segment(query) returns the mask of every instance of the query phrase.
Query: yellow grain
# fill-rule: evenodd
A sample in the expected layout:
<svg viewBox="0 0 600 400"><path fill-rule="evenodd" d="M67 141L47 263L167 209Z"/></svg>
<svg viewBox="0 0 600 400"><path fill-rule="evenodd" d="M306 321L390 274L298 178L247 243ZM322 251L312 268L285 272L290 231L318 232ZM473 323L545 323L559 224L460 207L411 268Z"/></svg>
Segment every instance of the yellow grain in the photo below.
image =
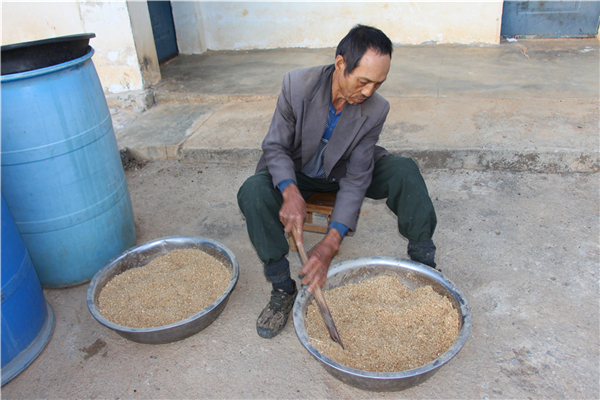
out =
<svg viewBox="0 0 600 400"><path fill-rule="evenodd" d="M356 284L349 284L323 292L344 346L345 351L331 339L314 301L308 307L305 321L308 334L314 347L332 359L344 365L361 370L373 372L396 372L416 368L433 361L450 348L458 336L459 330L459 315L449 299L437 293L428 285L412 291L400 283L397 278L390 276L379 276Z"/></svg>
<svg viewBox="0 0 600 400"><path fill-rule="evenodd" d="M133 328L146 328L166 325L183 320L203 310L217 300L225 291L231 279L230 271L219 260L199 249L173 250L166 255L156 258L145 266L130 269L116 276L103 287L98 298L98 309L105 318L120 325Z"/></svg>

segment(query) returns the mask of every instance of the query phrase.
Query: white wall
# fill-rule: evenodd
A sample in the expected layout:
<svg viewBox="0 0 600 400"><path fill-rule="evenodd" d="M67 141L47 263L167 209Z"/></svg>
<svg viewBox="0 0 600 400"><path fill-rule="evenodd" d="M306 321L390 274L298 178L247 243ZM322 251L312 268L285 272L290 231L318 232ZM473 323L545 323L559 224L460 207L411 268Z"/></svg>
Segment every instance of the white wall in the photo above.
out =
<svg viewBox="0 0 600 400"><path fill-rule="evenodd" d="M81 16L87 32L96 32L97 39L91 42L98 55L94 57L95 65L107 92L118 93L133 90L139 90L144 87L135 47L127 4L123 2L105 2L101 3L87 2L80 2Z"/></svg>
<svg viewBox="0 0 600 400"><path fill-rule="evenodd" d="M208 50L205 27L202 9L204 3L189 1L171 1L174 22L175 24L178 48L181 54L200 54Z"/></svg>
<svg viewBox="0 0 600 400"><path fill-rule="evenodd" d="M503 0L487 0L483 1L451 2L447 1L381 2L216 2L172 1L180 54L196 54L207 50L234 50L297 47L321 48L335 46L351 27L358 23L371 25L383 30L395 44L411 45L429 42L470 44L474 43L499 44Z"/></svg>
<svg viewBox="0 0 600 400"><path fill-rule="evenodd" d="M136 52L145 86L157 83L161 78L156 49L152 31L151 21L146 1L132 0L127 2L132 32L135 44Z"/></svg>
<svg viewBox="0 0 600 400"><path fill-rule="evenodd" d="M96 2L81 0L52 2L2 2L2 45L83 33L95 33L96 37L90 40L90 44L95 50L93 61L105 91L109 93L119 93L134 90L139 90L159 80L160 76L147 9L144 2L132 6L140 8L134 19L137 23L136 37L134 41L134 30L126 1Z"/></svg>
<svg viewBox="0 0 600 400"><path fill-rule="evenodd" d="M446 43L474 43L499 44L502 8L502 0L454 2L445 1L435 2L423 0L410 2L262 2L249 1L228 2L173 0L172 4L179 50L183 54L199 54L208 50L233 50L296 47L320 48L334 47L355 23L371 24L383 30L395 44ZM9 1L2 0L2 45L82 33L95 33L96 37L89 42L96 51L93 60L106 93L120 93L143 89L161 80L146 0L115 0L107 1L69 0L34 2Z"/></svg>
<svg viewBox="0 0 600 400"><path fill-rule="evenodd" d="M44 2L39 3L27 2L18 2L2 1L2 45L74 34L85 33L83 22L81 19L79 5L77 2L60 2L56 3Z"/></svg>

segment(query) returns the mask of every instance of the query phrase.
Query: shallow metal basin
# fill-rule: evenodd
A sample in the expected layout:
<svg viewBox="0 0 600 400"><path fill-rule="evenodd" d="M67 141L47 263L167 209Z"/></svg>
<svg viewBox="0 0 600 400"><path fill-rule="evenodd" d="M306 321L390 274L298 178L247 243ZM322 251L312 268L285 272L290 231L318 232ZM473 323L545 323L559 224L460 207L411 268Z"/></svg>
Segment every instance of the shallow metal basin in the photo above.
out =
<svg viewBox="0 0 600 400"><path fill-rule="evenodd" d="M97 321L116 332L127 339L141 343L158 344L168 343L181 340L195 334L209 326L221 313L225 307L239 277L239 270L238 263L233 253L225 246L213 240L201 237L169 237L155 240L132 248L122 254L98 271L90 283L87 292L87 302L89 310ZM150 328L131 328L116 324L104 318L97 308L97 300L101 290L113 277L129 269L144 266L156 258L177 249L199 249L215 257L222 262L231 271L231 280L225 292L212 304L200 312L188 318L172 324Z"/></svg>
<svg viewBox="0 0 600 400"><path fill-rule="evenodd" d="M458 353L466 341L471 329L471 313L466 300L460 290L442 274L434 269L419 263L403 259L383 257L364 257L344 261L335 265L330 268L324 290L359 282L380 275L388 275L397 276L400 282L412 290L429 285L438 293L448 298L459 312L461 327L458 337L450 349L435 360L418 368L399 372L385 373L368 372L348 367L337 362L322 354L310 344L305 324L306 309L313 299L313 295L308 292L306 286L302 287L295 301L293 311L294 326L299 339L304 346L320 363L330 374L348 384L364 390L375 391L396 391L403 390L422 383L429 378Z"/></svg>

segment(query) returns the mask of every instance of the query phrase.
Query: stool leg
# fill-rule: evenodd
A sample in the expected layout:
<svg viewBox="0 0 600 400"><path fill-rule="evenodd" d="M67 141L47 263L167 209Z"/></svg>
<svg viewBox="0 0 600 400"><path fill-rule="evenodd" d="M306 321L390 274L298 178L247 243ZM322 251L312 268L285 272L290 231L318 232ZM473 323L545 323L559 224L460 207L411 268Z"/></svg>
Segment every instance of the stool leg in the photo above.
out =
<svg viewBox="0 0 600 400"><path fill-rule="evenodd" d="M313 221L313 213L311 212L307 212L307 214L305 218L305 223L312 223Z"/></svg>

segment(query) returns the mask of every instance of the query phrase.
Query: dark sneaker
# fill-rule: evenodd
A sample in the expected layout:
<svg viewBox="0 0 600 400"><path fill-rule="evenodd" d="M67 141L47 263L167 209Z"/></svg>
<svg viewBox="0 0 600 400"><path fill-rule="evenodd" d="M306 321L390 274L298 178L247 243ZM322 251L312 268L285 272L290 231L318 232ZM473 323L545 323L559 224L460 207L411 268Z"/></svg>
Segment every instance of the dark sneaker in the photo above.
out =
<svg viewBox="0 0 600 400"><path fill-rule="evenodd" d="M286 324L290 313L293 307L294 301L298 292L294 284L294 293L291 295L283 291L276 290L272 290L271 294L271 298L268 304L258 317L256 324L258 335L264 338L272 338L279 334L282 331Z"/></svg>
<svg viewBox="0 0 600 400"><path fill-rule="evenodd" d="M439 269L434 261L435 258L436 248L432 240L424 242L415 242L409 241L408 248L408 253L412 261L416 261L429 266L440 271L442 270Z"/></svg>

